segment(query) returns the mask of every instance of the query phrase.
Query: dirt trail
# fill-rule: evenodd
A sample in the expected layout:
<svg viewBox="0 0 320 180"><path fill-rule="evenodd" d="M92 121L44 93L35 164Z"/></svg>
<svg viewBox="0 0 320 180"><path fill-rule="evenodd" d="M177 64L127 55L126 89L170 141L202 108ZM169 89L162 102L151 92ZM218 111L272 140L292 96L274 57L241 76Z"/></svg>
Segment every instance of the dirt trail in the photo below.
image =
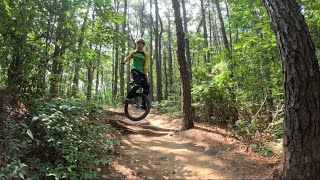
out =
<svg viewBox="0 0 320 180"><path fill-rule="evenodd" d="M172 119L168 117L154 114L150 114L146 119L137 123L128 120L117 114L114 118L127 125L132 129L136 129L136 133L124 136L121 142L120 155L112 160L111 165L112 174L106 175L102 175L102 177L112 179L208 179L260 179L268 176L279 162L276 158L262 158L250 150L249 146L230 137L225 130L215 127L199 123L195 123L195 128L187 131L174 131L179 127L180 119ZM153 135L149 133L144 133L143 129L151 129L156 132L161 132ZM111 110L117 112L117 109Z"/></svg>

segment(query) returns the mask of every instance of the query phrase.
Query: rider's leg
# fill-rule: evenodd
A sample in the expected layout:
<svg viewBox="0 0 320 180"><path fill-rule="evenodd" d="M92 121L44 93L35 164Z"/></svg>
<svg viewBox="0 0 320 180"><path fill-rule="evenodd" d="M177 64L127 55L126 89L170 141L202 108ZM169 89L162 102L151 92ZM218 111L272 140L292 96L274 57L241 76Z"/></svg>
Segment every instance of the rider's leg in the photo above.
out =
<svg viewBox="0 0 320 180"><path fill-rule="evenodd" d="M142 78L137 71L138 70L133 70L135 69L131 70L132 77L134 81L134 85L135 84L131 89L126 98L131 99L134 97L135 97L136 93L136 92L139 88L140 85L141 87Z"/></svg>
<svg viewBox="0 0 320 180"><path fill-rule="evenodd" d="M148 96L150 90L150 86L149 86L147 78L144 78L142 82L143 94L146 94L144 95ZM146 102L144 101L143 100L142 104L145 108L146 105Z"/></svg>

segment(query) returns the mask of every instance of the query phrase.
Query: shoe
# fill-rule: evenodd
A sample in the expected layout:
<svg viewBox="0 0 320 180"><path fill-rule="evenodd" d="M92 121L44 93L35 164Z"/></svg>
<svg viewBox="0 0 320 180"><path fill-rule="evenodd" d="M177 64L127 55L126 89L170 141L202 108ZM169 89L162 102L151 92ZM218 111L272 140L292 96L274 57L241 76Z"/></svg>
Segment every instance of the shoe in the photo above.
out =
<svg viewBox="0 0 320 180"><path fill-rule="evenodd" d="M134 104L136 102L132 99L126 98L123 102L124 104L128 103L129 104Z"/></svg>

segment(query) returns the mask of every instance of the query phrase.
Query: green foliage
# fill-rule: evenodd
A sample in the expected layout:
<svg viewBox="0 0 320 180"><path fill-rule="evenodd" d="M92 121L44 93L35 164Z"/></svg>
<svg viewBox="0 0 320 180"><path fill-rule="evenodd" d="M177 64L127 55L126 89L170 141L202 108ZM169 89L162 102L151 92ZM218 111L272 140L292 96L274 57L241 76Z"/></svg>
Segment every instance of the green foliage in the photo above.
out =
<svg viewBox="0 0 320 180"><path fill-rule="evenodd" d="M236 132L237 130L237 135L243 137L252 137L255 133L256 131L257 133L258 129L259 131L261 126L258 124L254 122L253 123L247 120L243 119L240 119L235 122Z"/></svg>
<svg viewBox="0 0 320 180"><path fill-rule="evenodd" d="M275 155L271 146L267 144L251 144L251 149L258 153L260 155L266 157L271 157Z"/></svg>
<svg viewBox="0 0 320 180"><path fill-rule="evenodd" d="M109 131L110 127L101 123L99 119L89 118L91 113L100 110L93 104L87 104L79 101L72 102L64 101L60 99L55 99L51 102L47 102L39 101L34 104L28 116L23 123L16 120L8 119L5 122L4 131L1 135L1 145L5 148L3 153L0 157L1 162L5 162L1 169L1 176L6 179L21 177L19 178L41 179L51 177L58 179L96 179L96 171L94 167L106 163L110 149L114 148L117 142L107 138L106 133Z"/></svg>
<svg viewBox="0 0 320 180"><path fill-rule="evenodd" d="M156 101L152 103L153 108L160 113L164 113L166 114L175 116L180 117L181 115L181 101L179 97L175 96L168 96L170 97L166 100L161 100L163 101L159 102Z"/></svg>

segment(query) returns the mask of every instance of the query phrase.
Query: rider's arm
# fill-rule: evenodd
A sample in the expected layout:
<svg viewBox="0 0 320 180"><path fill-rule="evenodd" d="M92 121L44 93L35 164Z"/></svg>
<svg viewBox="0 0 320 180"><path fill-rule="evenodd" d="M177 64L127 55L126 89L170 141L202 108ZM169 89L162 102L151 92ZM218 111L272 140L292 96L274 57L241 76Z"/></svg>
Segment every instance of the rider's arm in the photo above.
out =
<svg viewBox="0 0 320 180"><path fill-rule="evenodd" d="M150 54L147 52L145 52L145 56L146 60L145 58L144 69L144 74L147 74L149 69L150 61Z"/></svg>
<svg viewBox="0 0 320 180"><path fill-rule="evenodd" d="M126 63L126 62L130 61L135 51L131 51L129 55L126 57L124 62Z"/></svg>

